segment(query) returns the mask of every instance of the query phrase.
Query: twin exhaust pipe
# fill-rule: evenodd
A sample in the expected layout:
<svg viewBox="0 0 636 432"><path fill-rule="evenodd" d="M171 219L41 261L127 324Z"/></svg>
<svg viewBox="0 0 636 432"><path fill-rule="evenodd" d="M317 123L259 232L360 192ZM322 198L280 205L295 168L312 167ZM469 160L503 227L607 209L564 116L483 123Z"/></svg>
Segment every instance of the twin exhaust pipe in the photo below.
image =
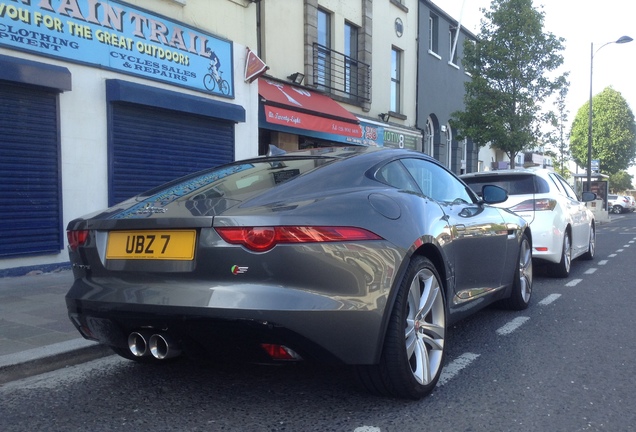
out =
<svg viewBox="0 0 636 432"><path fill-rule="evenodd" d="M128 339L128 347L132 355L136 357L142 357L150 355L159 360L167 359L179 356L181 354L181 350L177 343L167 334L163 333L154 333L142 331L136 331L129 334Z"/></svg>

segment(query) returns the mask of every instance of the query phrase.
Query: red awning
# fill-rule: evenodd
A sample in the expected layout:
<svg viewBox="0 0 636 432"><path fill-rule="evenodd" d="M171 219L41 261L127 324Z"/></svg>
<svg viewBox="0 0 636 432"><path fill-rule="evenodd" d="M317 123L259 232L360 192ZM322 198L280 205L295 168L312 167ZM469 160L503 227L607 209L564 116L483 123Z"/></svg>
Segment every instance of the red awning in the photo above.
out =
<svg viewBox="0 0 636 432"><path fill-rule="evenodd" d="M357 118L334 100L317 92L295 86L260 78L259 83L259 93L264 103L263 108L266 122L275 125L297 129L302 129L321 133L358 138L362 137L362 129Z"/></svg>
<svg viewBox="0 0 636 432"><path fill-rule="evenodd" d="M259 81L259 94L263 98L266 105L274 106L303 113L316 115L356 124L359 124L359 120L352 114L335 101L328 97L319 93L307 89L265 79L261 78Z"/></svg>

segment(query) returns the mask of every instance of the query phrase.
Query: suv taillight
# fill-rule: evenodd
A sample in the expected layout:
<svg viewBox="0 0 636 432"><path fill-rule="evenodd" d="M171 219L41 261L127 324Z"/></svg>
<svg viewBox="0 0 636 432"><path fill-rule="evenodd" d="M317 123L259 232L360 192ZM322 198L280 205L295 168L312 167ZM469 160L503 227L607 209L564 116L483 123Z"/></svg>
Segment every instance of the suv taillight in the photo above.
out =
<svg viewBox="0 0 636 432"><path fill-rule="evenodd" d="M534 211L550 211L555 209L557 203L556 200L544 198L545 199L526 200L510 208L510 210L515 212Z"/></svg>

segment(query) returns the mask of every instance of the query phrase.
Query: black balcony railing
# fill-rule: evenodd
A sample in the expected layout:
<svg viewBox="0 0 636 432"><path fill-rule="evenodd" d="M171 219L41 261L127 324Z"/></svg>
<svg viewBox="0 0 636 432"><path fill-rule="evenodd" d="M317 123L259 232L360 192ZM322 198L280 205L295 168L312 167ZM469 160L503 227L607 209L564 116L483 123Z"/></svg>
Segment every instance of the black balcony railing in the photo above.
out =
<svg viewBox="0 0 636 432"><path fill-rule="evenodd" d="M370 66L360 61L316 43L313 44L313 85L322 90L331 94L350 99L366 102L370 100L370 89L371 85Z"/></svg>

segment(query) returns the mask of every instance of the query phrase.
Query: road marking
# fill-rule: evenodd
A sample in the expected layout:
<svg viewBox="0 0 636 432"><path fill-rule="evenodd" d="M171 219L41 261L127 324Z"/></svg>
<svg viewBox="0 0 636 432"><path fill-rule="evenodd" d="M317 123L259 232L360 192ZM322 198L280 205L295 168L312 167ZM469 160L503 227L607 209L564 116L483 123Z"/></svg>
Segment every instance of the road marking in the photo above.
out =
<svg viewBox="0 0 636 432"><path fill-rule="evenodd" d="M510 334L531 318L528 317L517 317L497 330L496 333L501 336Z"/></svg>
<svg viewBox="0 0 636 432"><path fill-rule="evenodd" d="M581 279L574 279L572 280L566 284L565 285L565 286L572 287L577 285L583 280Z"/></svg>
<svg viewBox="0 0 636 432"><path fill-rule="evenodd" d="M611 254L607 257L616 257L616 254Z"/></svg>
<svg viewBox="0 0 636 432"><path fill-rule="evenodd" d="M619 249L615 252L622 252L625 250L623 249Z"/></svg>
<svg viewBox="0 0 636 432"><path fill-rule="evenodd" d="M606 260L602 260L598 262L598 265L603 265L607 264L608 261Z"/></svg>
<svg viewBox="0 0 636 432"><path fill-rule="evenodd" d="M594 268L590 268L588 269L583 273L586 274L593 274L598 269Z"/></svg>
<svg viewBox="0 0 636 432"><path fill-rule="evenodd" d="M545 306L550 304L556 300L560 297L561 297L561 294L551 294L549 295L538 303L540 305Z"/></svg>
<svg viewBox="0 0 636 432"><path fill-rule="evenodd" d="M631 246L628 244L623 246L624 248L628 248Z"/></svg>
<svg viewBox="0 0 636 432"><path fill-rule="evenodd" d="M362 426L354 429L354 432L381 432L381 429L377 427L371 426Z"/></svg>
<svg viewBox="0 0 636 432"><path fill-rule="evenodd" d="M445 366L441 374L437 385L441 386L445 384L450 380L456 376L461 370L465 368L469 365L480 356L479 354L469 353L464 353L449 364Z"/></svg>

